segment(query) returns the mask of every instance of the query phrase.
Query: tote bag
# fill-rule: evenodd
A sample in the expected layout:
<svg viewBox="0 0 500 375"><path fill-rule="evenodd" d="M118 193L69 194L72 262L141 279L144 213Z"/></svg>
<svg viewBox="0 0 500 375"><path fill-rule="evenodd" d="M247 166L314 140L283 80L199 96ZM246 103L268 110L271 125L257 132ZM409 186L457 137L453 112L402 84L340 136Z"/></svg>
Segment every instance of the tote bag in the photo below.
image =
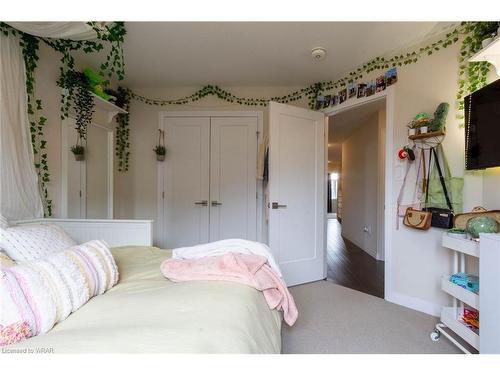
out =
<svg viewBox="0 0 500 375"><path fill-rule="evenodd" d="M464 179L460 177L452 177L445 153L441 144L437 148L437 152L438 156L441 155L442 163L444 167L444 180L454 213L459 213L463 212L463 193ZM433 207L447 209L448 207L439 176L436 168L433 168L431 172L429 173L427 207Z"/></svg>

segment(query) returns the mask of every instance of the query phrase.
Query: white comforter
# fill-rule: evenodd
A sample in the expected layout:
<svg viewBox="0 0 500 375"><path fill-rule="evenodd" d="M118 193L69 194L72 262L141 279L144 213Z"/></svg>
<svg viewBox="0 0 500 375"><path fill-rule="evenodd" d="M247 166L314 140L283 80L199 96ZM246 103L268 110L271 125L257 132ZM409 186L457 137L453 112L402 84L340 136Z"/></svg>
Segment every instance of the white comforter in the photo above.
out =
<svg viewBox="0 0 500 375"><path fill-rule="evenodd" d="M194 259L209 256L219 256L228 253L237 253L251 255L251 254L263 256L267 259L270 266L281 278L282 275L278 265L271 252L269 247L265 244L257 242L240 239L228 239L189 247L177 248L172 251L172 259Z"/></svg>

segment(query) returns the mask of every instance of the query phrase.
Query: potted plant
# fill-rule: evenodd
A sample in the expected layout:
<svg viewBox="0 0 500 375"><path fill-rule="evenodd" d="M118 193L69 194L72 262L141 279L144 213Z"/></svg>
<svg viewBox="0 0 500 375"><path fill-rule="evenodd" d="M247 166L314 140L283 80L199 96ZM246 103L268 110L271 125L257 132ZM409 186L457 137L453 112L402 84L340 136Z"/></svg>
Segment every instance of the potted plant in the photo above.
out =
<svg viewBox="0 0 500 375"><path fill-rule="evenodd" d="M426 123L421 123L418 128L420 134L424 134L428 132L428 124Z"/></svg>
<svg viewBox="0 0 500 375"><path fill-rule="evenodd" d="M166 149L163 145L158 145L152 150L156 153L156 157L158 161L165 161Z"/></svg>
<svg viewBox="0 0 500 375"><path fill-rule="evenodd" d="M417 129L416 123L413 121L412 121L407 125L408 129L408 135L411 136L416 135Z"/></svg>
<svg viewBox="0 0 500 375"><path fill-rule="evenodd" d="M74 155L76 161L81 161L85 160L85 148L81 145L77 144L72 146L71 146L70 150Z"/></svg>
<svg viewBox="0 0 500 375"><path fill-rule="evenodd" d="M163 161L165 160L166 150L164 136L164 131L160 129L158 129L158 143L156 147L152 150L156 153L156 157L158 161Z"/></svg>

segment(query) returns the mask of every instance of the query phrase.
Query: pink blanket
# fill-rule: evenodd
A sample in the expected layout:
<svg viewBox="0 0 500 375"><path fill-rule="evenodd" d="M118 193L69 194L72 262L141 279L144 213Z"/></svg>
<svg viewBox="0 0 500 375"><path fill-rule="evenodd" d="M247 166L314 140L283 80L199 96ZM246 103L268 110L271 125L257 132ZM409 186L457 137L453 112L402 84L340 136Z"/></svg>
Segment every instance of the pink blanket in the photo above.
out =
<svg viewBox="0 0 500 375"><path fill-rule="evenodd" d="M265 298L268 304L271 309L282 309L284 314L284 320L290 326L294 324L298 316L298 311L292 296L289 292L284 282L267 263L267 259L263 256L231 253L228 253L221 256L213 256L196 259L168 259L161 264L161 271L164 276L175 282L199 280L210 280L229 281L241 283L252 287L263 292Z"/></svg>

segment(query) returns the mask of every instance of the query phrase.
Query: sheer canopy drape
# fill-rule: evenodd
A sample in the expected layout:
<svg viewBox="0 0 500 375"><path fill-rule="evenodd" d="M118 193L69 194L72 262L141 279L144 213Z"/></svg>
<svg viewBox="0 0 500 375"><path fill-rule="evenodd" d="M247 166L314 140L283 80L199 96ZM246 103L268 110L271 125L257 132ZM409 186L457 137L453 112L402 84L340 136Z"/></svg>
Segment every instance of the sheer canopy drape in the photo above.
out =
<svg viewBox="0 0 500 375"><path fill-rule="evenodd" d="M77 40L82 40L95 39L97 36L96 32L88 25L84 22L6 22L11 26L28 34L42 37Z"/></svg>
<svg viewBox="0 0 500 375"><path fill-rule="evenodd" d="M7 220L37 218L43 216L43 209L39 191L37 174L35 168L28 121L25 67L18 36L0 34L0 41L0 212Z"/></svg>

